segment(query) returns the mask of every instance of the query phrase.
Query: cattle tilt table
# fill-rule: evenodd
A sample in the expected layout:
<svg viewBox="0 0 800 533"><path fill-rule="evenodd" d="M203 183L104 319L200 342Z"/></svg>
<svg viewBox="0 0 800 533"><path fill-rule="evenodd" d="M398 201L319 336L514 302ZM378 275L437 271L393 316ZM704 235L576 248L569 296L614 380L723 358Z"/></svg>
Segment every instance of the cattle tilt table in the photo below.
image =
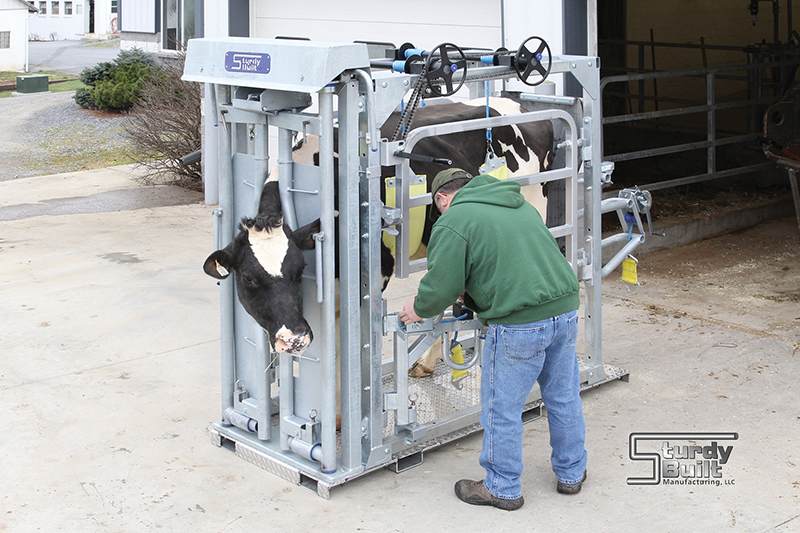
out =
<svg viewBox="0 0 800 533"><path fill-rule="evenodd" d="M394 466L398 471L421 462L423 451L480 430L479 371L481 323L474 319L446 316L405 327L381 297L381 241L384 230L396 236L396 276L401 279L426 268L426 259L410 260L410 210L431 204L430 194L409 193L416 179L408 161L423 138L537 122L551 122L558 133L556 165L540 173L511 177L526 186L563 184L563 199L548 202L563 218L550 227L584 286L585 345L580 374L584 390L627 375L626 371L602 363L601 334L601 277L621 262L645 237L640 215L650 208L640 191L628 191L623 197L601 201L601 186L609 181L613 166L600 161L599 65L597 57L551 56L543 40L532 53L526 42L515 52L465 52L448 42L428 52L406 47L384 50L373 45L229 38L189 40L184 79L211 84L213 116L208 116L218 127L220 207L215 212L215 250L224 247L233 240L239 219L255 216L268 173L270 127L277 128L279 190L285 223L293 230L320 219L315 249L305 252L306 265L301 284L305 317L315 338L303 353L274 353L264 331L239 303L233 275L221 281L222 355L222 419L211 431L215 445L233 447L237 455L327 498L330 489L380 467ZM409 123L420 97L448 96L465 83L473 96L485 96L496 81L516 77L533 86L551 73L569 73L583 85L583 98L520 93L502 94L521 104L526 112L418 127L393 140L382 139L379 128L408 96ZM407 369L438 337L460 331L465 363L454 362L445 350L446 371L421 379L409 378ZM603 269L602 248L623 238L601 239L601 213L618 211L629 241ZM319 137L319 164L314 166L293 161L294 135ZM381 167L395 167L393 208L381 200ZM525 418L538 416L541 400L537 386L529 398ZM453 387L449 370L470 367L475 370ZM393 357L384 361L382 354L385 335L393 338ZM624 214L639 228L629 239ZM339 279L338 310L335 286Z"/></svg>

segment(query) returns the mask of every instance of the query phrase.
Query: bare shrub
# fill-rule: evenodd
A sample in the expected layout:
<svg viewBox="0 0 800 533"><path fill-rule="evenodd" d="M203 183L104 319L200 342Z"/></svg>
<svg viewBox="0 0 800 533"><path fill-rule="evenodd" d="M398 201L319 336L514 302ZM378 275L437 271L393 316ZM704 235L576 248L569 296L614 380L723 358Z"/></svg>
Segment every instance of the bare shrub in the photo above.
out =
<svg viewBox="0 0 800 533"><path fill-rule="evenodd" d="M182 81L185 56L181 55L162 59L159 68L151 69L143 81L140 98L131 110L125 129L125 134L133 143L131 158L147 171L141 179L145 184L168 183L196 190L202 190L202 172L200 162L181 167L178 159L201 148L201 106L202 84Z"/></svg>

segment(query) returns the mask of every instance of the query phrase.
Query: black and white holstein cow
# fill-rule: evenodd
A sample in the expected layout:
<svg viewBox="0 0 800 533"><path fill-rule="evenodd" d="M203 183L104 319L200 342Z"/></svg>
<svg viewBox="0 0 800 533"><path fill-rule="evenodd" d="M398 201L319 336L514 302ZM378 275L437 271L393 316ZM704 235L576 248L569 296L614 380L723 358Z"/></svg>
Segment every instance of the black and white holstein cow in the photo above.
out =
<svg viewBox="0 0 800 533"><path fill-rule="evenodd" d="M227 247L214 252L205 260L204 271L213 278L224 279L234 272L238 297L243 307L267 333L273 349L279 353L299 354L305 350L313 339L313 332L304 317L301 293L301 276L306 263L301 250L314 248L313 234L320 232L319 219L293 232L283 221L277 178L268 180L263 189L256 218L244 218L239 227L239 233Z"/></svg>
<svg viewBox="0 0 800 533"><path fill-rule="evenodd" d="M313 235L319 231L319 220L298 229L289 228L283 221L277 179L274 172L265 184L258 213L255 218L244 218L240 225L240 232L228 246L211 254L203 264L206 274L222 280L234 271L239 300L246 311L266 330L273 349L280 353L301 353L313 341L313 333L303 316L300 279L305 265L301 250L313 248ZM492 132L493 151L497 156L506 158L510 176L533 174L546 168L553 146L553 129L550 121L495 127ZM476 175L486 156L486 130L476 130L439 137L429 137L418 142L413 151L418 154L451 159L453 167L461 168ZM471 103L444 104L421 107L415 113L412 128L486 117L485 99ZM490 116L521 113L520 105L508 100L492 99L489 112ZM310 138L293 154L296 162L309 162L315 160L316 138ZM428 184L443 166L411 160L410 165L414 173L428 175ZM393 274L394 259L382 244L382 274L386 280ZM390 137L400 119L399 113L394 113L381 127L381 136ZM544 215L541 188L537 186L537 201L532 202ZM425 216L426 227L422 243L427 244L431 226L430 217ZM383 172L389 178L394 172L394 167L384 167Z"/></svg>

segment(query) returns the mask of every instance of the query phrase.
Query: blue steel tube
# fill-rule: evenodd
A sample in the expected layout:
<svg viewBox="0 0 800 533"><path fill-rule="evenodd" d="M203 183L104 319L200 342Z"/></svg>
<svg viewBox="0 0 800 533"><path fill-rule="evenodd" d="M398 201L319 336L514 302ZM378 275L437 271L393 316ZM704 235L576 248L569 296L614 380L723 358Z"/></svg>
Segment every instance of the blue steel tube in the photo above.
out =
<svg viewBox="0 0 800 533"><path fill-rule="evenodd" d="M233 400L235 376L234 308L235 302L234 280L232 275L220 282L221 296L221 414L233 406ZM219 205L222 212L220 241L221 247L227 246L233 239L233 171L231 147L231 131L222 117L218 134L218 157ZM221 105L230 104L230 86L217 85L213 88L217 94L217 102Z"/></svg>
<svg viewBox="0 0 800 533"><path fill-rule="evenodd" d="M324 334L322 336L324 343L321 356L322 372L322 427L321 431L322 449L322 465L321 469L323 473L332 473L336 471L336 368L334 283L330 282L334 276L334 268L335 238L326 238L323 242L323 275L328 277L323 288L324 299L321 315ZM333 105L333 87L326 87L319 94L319 112L321 120L321 131L319 148L321 180L320 194L321 212L321 231L328 236L334 235L334 216ZM348 179L344 175L340 179Z"/></svg>

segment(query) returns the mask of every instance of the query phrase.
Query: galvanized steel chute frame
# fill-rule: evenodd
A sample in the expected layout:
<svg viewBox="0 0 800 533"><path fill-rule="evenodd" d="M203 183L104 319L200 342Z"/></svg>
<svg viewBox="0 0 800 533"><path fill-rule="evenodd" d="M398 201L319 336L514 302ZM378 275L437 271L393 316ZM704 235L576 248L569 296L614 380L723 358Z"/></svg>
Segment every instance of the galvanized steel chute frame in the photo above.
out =
<svg viewBox="0 0 800 533"><path fill-rule="evenodd" d="M394 225L397 231L397 278L425 268L425 261L409 262L406 224L411 207L430 204L430 194L409 198L409 185L414 175L401 152L412 152L416 143L427 136L546 120L562 125L564 137L558 145L566 156L561 167L516 179L524 185L562 180L566 183L565 222L550 230L565 240L567 257L585 287L585 346L581 376L583 389L628 375L622 370L603 364L601 354L602 212L634 210L639 230L633 241L645 239L633 198L602 202L601 189L611 169L601 163L598 59L578 56L552 57L551 73L571 73L585 89L582 98L516 93L504 95L520 101L527 113L437 125L413 130L403 142L380 139L379 128L419 79L420 75L371 69L366 45L228 38L190 40L183 79L211 84L213 119L218 127L220 206L215 212L215 248L223 248L233 239L238 219L254 215L269 168L268 127L278 127L278 172L285 221L294 229L320 217L322 230L316 237L317 249L306 253L307 266L302 281L305 316L315 333L315 340L303 355L272 354L263 331L238 303L232 277L221 282L222 419L210 432L216 445L232 445L238 455L295 483L306 485L328 498L330 488L375 469L389 465L416 464L423 451L479 430L479 405L471 405L425 421L417 417L416 398L410 393L407 371L415 356L441 334L454 331L481 331L478 320L426 321L407 328L388 312L381 294L380 242L384 227ZM485 82L515 77L515 67L477 65L471 65L463 80L481 95ZM319 166L301 164L292 160L292 136L296 133L320 136ZM341 432L336 431L336 367L337 363L334 262L339 255L339 343ZM396 167L396 209L385 208L380 197L381 165ZM396 350L391 361L382 361L383 338L392 333ZM539 412L540 396L536 387L528 399L530 412ZM338 160L334 158L334 122L338 128ZM472 349L480 351L479 333L472 335ZM334 192L334 164L338 164L338 190ZM307 111L315 94L319 112ZM334 194L338 194L338 221L334 216Z"/></svg>

